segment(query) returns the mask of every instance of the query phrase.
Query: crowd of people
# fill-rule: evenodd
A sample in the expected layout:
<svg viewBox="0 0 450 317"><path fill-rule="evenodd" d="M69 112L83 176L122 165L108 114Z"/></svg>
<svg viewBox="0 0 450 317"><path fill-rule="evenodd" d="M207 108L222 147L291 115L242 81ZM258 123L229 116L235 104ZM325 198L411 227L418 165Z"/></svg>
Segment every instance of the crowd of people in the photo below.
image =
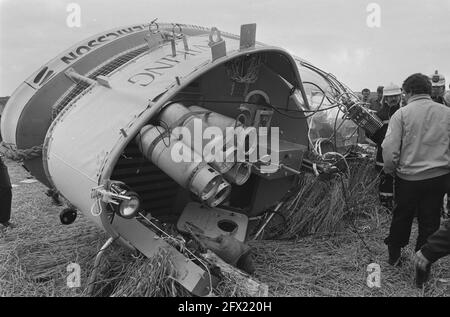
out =
<svg viewBox="0 0 450 317"><path fill-rule="evenodd" d="M367 88L362 91L361 99L367 106L383 123L382 128L372 135L367 135L377 146L376 168L380 174L379 191L380 203L393 212L389 234L385 241L388 248L389 264L396 266L401 266L401 251L409 242L413 220L417 217L419 234L415 245L416 255L415 261L416 277L416 286L421 287L428 280L432 263L450 253L450 220L444 221L441 228L441 219L446 217L450 204L450 91L445 92L445 78L436 71L434 75L413 74L405 80L401 88L394 84L377 88L377 98L369 99L370 92Z"/></svg>

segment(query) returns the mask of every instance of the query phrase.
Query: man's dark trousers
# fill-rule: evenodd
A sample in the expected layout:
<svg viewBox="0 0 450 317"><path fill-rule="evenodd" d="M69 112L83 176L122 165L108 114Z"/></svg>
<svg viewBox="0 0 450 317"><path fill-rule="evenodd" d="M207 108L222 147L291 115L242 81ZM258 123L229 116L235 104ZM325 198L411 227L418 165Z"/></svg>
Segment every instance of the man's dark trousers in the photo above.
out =
<svg viewBox="0 0 450 317"><path fill-rule="evenodd" d="M9 177L7 168L0 157L0 223L5 223L10 220L11 210L11 203L12 195L10 179Z"/></svg>
<svg viewBox="0 0 450 317"><path fill-rule="evenodd" d="M404 180L398 177L395 178L395 206L393 212L393 218L391 224L389 236L385 239L385 243L393 248L402 248L408 244L413 220L417 209L419 229L419 234L416 245L416 252L425 244L428 237L439 229L442 202L445 192L445 183L447 174L439 177L417 181L410 181Z"/></svg>

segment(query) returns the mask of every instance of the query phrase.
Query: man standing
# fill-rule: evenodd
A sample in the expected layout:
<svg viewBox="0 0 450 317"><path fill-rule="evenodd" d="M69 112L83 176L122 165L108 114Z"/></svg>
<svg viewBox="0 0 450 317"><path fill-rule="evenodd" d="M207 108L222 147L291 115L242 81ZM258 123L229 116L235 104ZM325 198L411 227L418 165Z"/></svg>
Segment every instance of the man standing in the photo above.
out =
<svg viewBox="0 0 450 317"><path fill-rule="evenodd" d="M382 103L383 91L384 87L383 86L379 86L377 89L377 97L370 100L370 109L374 111L379 111L382 107Z"/></svg>
<svg viewBox="0 0 450 317"><path fill-rule="evenodd" d="M368 88L364 88L361 93L362 95L362 102L365 103L369 103L370 91Z"/></svg>
<svg viewBox="0 0 450 317"><path fill-rule="evenodd" d="M6 228L13 225L9 222L11 213L11 204L12 196L11 185L9 176L7 168L3 162L0 154L0 225Z"/></svg>
<svg viewBox="0 0 450 317"><path fill-rule="evenodd" d="M444 104L444 100L443 98L445 91L445 78L443 75L439 74L437 70L436 70L434 74L430 76L430 78L432 83L432 87L431 96L434 101L439 103Z"/></svg>
<svg viewBox="0 0 450 317"><path fill-rule="evenodd" d="M450 90L448 91L444 94L443 101L444 99L444 104L448 107L450 107Z"/></svg>
<svg viewBox="0 0 450 317"><path fill-rule="evenodd" d="M444 216L445 218L449 218L450 216L450 177L449 180L448 179L446 189L447 195L446 193L447 198L446 203L445 201L446 205L444 208L446 208L446 210L444 210ZM444 104L445 105L448 107L450 107L450 90L445 93L443 98Z"/></svg>
<svg viewBox="0 0 450 317"><path fill-rule="evenodd" d="M401 97L402 92L399 86L391 84L383 89L382 107L375 114L383 121L383 125L374 135L368 135L369 138L376 143L377 147L376 165L376 169L380 176L379 191L379 195L380 203L390 211L392 211L393 205L394 187L393 189L393 176L384 172L383 169L384 164L383 161L382 149L381 145L385 137L390 119L400 107Z"/></svg>
<svg viewBox="0 0 450 317"><path fill-rule="evenodd" d="M413 74L404 81L403 88L407 105L399 109L391 118L384 142L382 143L384 164L384 171L395 175L395 205L389 235L385 240L389 253L389 264L394 265L400 265L401 249L409 243L411 228L415 212L418 212L419 235L417 241L415 250L417 251L423 246L430 235L437 231L440 225L440 212L445 191L446 178L450 172L450 108L444 106L435 102L431 99L431 83L428 77L422 74Z"/></svg>

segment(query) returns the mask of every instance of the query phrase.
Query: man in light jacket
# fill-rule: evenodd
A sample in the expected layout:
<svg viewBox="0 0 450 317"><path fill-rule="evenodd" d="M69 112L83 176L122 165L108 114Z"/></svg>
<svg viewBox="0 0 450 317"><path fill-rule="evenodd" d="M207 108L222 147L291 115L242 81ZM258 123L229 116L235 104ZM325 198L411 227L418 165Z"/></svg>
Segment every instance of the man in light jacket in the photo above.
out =
<svg viewBox="0 0 450 317"><path fill-rule="evenodd" d="M408 244L415 211L418 211L419 234L416 245L416 252L425 244L428 237L440 228L440 212L445 191L445 183L450 171L450 108L435 102L431 98L431 83L428 77L422 74L413 74L404 81L403 88L407 105L399 109L391 118L385 138L382 144L385 173L395 174L395 205L389 235L385 240L389 253L389 264L394 265L400 265L401 248Z"/></svg>

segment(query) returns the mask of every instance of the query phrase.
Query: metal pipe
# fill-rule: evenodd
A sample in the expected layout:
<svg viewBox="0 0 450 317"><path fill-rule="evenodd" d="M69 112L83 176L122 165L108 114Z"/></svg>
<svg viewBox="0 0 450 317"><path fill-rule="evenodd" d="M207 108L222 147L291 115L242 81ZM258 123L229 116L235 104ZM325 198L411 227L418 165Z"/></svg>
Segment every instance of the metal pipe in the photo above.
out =
<svg viewBox="0 0 450 317"><path fill-rule="evenodd" d="M97 83L96 81L92 79L85 76L81 75L78 73L72 68L69 69L65 71L65 75L70 78L70 79L76 83L80 82L80 81L85 83L89 85L93 85Z"/></svg>
<svg viewBox="0 0 450 317"><path fill-rule="evenodd" d="M236 120L216 112L211 111L205 108L198 106L190 106L189 109L196 112L206 112L203 114L199 114L199 117L208 125L214 127L219 127L222 131L226 138L227 145L231 144L239 146L244 146L244 151L242 152L246 155L249 155L254 152L257 148L257 141L250 143L250 138L248 135L240 136L238 130L237 132L236 127L241 127L241 133L245 133L245 127L242 126L242 122ZM233 133L231 136L226 133L232 128ZM244 143L239 145L239 140L245 139Z"/></svg>
<svg viewBox="0 0 450 317"><path fill-rule="evenodd" d="M250 178L251 172L251 166L249 163L243 162L239 162L234 165L232 169L225 174L224 175L225 179L226 179L230 182L240 186L244 184Z"/></svg>
<svg viewBox="0 0 450 317"><path fill-rule="evenodd" d="M208 198L207 204L211 207L215 207L222 203L226 198L228 198L231 192L231 185L227 182L222 182L218 187L215 195L209 199Z"/></svg>
<svg viewBox="0 0 450 317"><path fill-rule="evenodd" d="M210 205L217 205L219 199L221 203L226 197L219 196L219 187L230 187L229 183L225 181L219 173L203 161L202 157L181 141L174 137L161 127L155 127L150 124L142 128L140 135L136 139L140 149L145 156L181 186L188 189L198 196L201 200L206 201ZM173 154L179 156L174 158Z"/></svg>
<svg viewBox="0 0 450 317"><path fill-rule="evenodd" d="M274 210L267 219L258 231L254 237L253 240L256 240L268 224L281 207L282 206L284 202L282 202L282 201L278 203Z"/></svg>
<svg viewBox="0 0 450 317"><path fill-rule="evenodd" d="M206 129L210 127L201 117L184 106L178 103L175 103L162 110L159 119L172 129L179 126L186 127L190 133L190 138L184 138L181 140L194 151L203 154L203 158L205 159L203 151L208 144L213 148L215 143L217 148L221 143L221 148L228 149L224 136L226 136L222 132L222 136L218 136L213 140L208 140L203 138L203 135ZM216 159L215 157L208 158L208 162L221 173L225 173L233 167L235 161L234 156L234 152L224 151L222 157ZM177 133L176 128L174 133Z"/></svg>

